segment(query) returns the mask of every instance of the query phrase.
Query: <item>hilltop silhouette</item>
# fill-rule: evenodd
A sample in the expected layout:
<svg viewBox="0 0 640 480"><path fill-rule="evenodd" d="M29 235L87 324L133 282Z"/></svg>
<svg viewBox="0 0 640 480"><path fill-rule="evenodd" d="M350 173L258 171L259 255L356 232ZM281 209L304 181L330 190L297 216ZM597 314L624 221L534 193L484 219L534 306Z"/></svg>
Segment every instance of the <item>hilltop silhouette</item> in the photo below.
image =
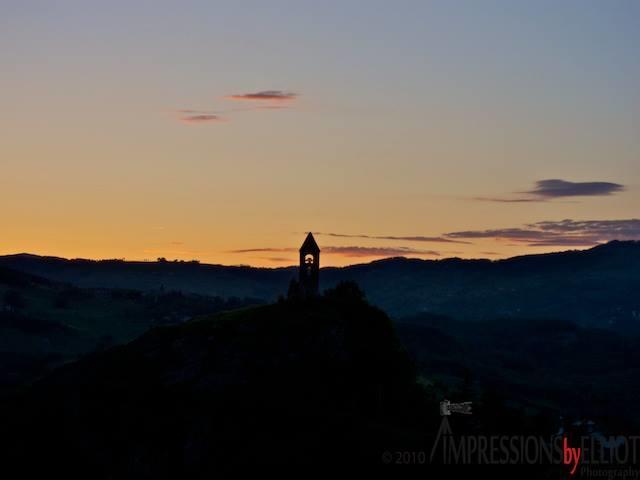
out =
<svg viewBox="0 0 640 480"><path fill-rule="evenodd" d="M318 298L301 301L289 301L205 317L177 326L156 328L130 344L86 357L78 362L62 367L4 406L2 413L4 439L12 438L4 447L13 460L28 466L29 459L38 457L38 465L71 473L81 472L94 478L178 478L185 474L198 477L215 474L222 466L255 464L337 464L380 463L380 453L408 434L395 431L405 428L410 436L420 434L411 423L423 417L423 394L416 383L412 363L395 336L391 320L380 310L367 304L357 286L341 285ZM437 419L437 402L430 414Z"/></svg>

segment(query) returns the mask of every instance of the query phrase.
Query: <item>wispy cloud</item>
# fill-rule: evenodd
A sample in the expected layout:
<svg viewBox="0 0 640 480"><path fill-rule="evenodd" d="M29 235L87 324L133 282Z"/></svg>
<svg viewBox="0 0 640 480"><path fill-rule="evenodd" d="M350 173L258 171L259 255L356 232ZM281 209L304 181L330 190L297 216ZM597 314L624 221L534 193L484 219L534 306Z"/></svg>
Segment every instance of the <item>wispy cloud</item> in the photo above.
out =
<svg viewBox="0 0 640 480"><path fill-rule="evenodd" d="M537 181L534 188L530 190L521 192L516 192L517 195L525 195L527 196L505 197L475 197L475 200L503 203L514 203L541 202L560 198L594 196L609 196L624 191L625 189L624 185L610 182L595 181L591 182L575 182L559 179L547 179Z"/></svg>
<svg viewBox="0 0 640 480"><path fill-rule="evenodd" d="M606 196L623 191L625 187L620 184L608 182L572 182L559 179L538 180L535 188L527 193L545 198L569 197L576 196Z"/></svg>
<svg viewBox="0 0 640 480"><path fill-rule="evenodd" d="M447 243L455 243L468 244L469 242L447 238L440 236L404 236L382 235L352 234L347 234L328 232L313 232L317 235L340 238L352 238L376 240L384 240L420 242Z"/></svg>
<svg viewBox="0 0 640 480"><path fill-rule="evenodd" d="M559 221L542 221L517 227L477 230L458 231L446 233L439 237L411 236L394 236L356 235L325 232L313 232L317 235L342 238L357 238L383 240L440 241L454 243L472 244L474 240L487 239L498 241L505 245L520 247L524 246L537 247L590 247L613 240L640 240L640 219L600 220L578 220L567 219ZM439 257L445 254L461 254L465 252L439 251L402 246L367 246L353 245L341 246L332 245L320 247L324 254L353 258L380 258L404 256ZM246 254L273 254L264 256L273 261L294 262L298 249L293 247L257 247L233 250L227 253ZM479 253L489 256L502 255L499 251L486 250Z"/></svg>
<svg viewBox="0 0 640 480"><path fill-rule="evenodd" d="M567 219L560 221L542 221L531 225L543 231L565 234L587 234L599 238L604 241L612 240L616 239L621 240L634 240L640 238L640 219L610 220L588 220L584 221L576 220Z"/></svg>
<svg viewBox="0 0 640 480"><path fill-rule="evenodd" d="M386 257L412 255L421 255L440 256L439 252L431 250L422 250L409 247L377 247L355 246L330 246L328 247L323 247L321 252L336 254L349 257Z"/></svg>
<svg viewBox="0 0 640 480"><path fill-rule="evenodd" d="M179 121L186 124L199 124L216 123L223 122L225 119L216 113L191 110L176 110L179 115Z"/></svg>
<svg viewBox="0 0 640 480"><path fill-rule="evenodd" d="M274 102L289 102L295 100L298 96L296 93L279 90L266 90L250 93L245 93L228 95L226 98L232 100L264 101Z"/></svg>
<svg viewBox="0 0 640 480"><path fill-rule="evenodd" d="M546 221L529 224L523 227L466 231L452 232L444 236L456 239L480 239L484 238L509 241L530 246L591 246L613 240L640 240L640 219L610 220L594 220L580 221L567 219L560 221Z"/></svg>
<svg viewBox="0 0 640 480"><path fill-rule="evenodd" d="M349 257L384 257L414 255L421 255L440 256L439 252L431 250L426 250L416 249L409 247L379 247L357 246L323 246L321 249L322 253L339 255ZM297 252L298 248L284 247L258 247L254 248L232 250L227 253L245 254L250 253L280 253Z"/></svg>
<svg viewBox="0 0 640 480"><path fill-rule="evenodd" d="M542 200L538 198L511 198L489 197L474 197L474 200L490 202L503 203L519 203L538 202Z"/></svg>
<svg viewBox="0 0 640 480"><path fill-rule="evenodd" d="M214 114L215 112L207 110L203 110L185 109L178 109L174 111L179 114Z"/></svg>
<svg viewBox="0 0 640 480"><path fill-rule="evenodd" d="M177 119L182 123L190 125L219 123L227 121L226 115L231 113L232 115L238 112L276 110L280 110L289 108L291 103L298 97L298 94L279 90L266 90L255 92L229 95L223 98L230 100L240 100L247 101L246 106L237 108L217 109L208 110L188 109L178 109L173 112L177 114Z"/></svg>

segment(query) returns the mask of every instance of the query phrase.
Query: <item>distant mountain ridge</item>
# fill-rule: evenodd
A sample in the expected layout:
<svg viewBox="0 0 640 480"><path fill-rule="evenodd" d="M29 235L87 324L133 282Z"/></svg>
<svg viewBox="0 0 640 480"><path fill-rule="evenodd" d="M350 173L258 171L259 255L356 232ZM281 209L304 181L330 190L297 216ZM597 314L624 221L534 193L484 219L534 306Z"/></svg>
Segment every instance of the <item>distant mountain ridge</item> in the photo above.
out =
<svg viewBox="0 0 640 480"><path fill-rule="evenodd" d="M340 268L328 267L321 270L320 281L322 290L344 280L354 280L362 287L370 301L396 318L426 312L467 320L515 318L563 319L582 325L640 332L640 241L613 241L587 250L528 255L499 260L453 258L440 260L393 258ZM286 292L289 281L296 275L296 267L262 268L200 264L196 262L145 262L74 260L25 254L0 256L0 265L49 279L88 288L125 288L139 290L172 290L225 297L250 297L271 301Z"/></svg>

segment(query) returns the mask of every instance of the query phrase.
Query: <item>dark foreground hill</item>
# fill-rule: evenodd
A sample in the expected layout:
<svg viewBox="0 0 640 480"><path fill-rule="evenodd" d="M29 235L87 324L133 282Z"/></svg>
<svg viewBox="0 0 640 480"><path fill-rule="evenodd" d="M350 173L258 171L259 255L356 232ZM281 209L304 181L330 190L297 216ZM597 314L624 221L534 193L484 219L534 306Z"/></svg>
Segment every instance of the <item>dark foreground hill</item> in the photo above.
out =
<svg viewBox="0 0 640 480"><path fill-rule="evenodd" d="M517 402L523 405L545 405L564 417L587 418L616 432L638 432L640 428L640 415L636 406L640 403L640 338L605 330L580 327L569 321L524 320L517 322L499 320L482 322L464 322L445 317L420 315L396 322L396 329L401 340L415 361L418 372L430 381L461 386L469 391L475 388L505 392L511 402Z"/></svg>
<svg viewBox="0 0 640 480"><path fill-rule="evenodd" d="M366 461L379 465L381 451L416 434L416 425L424 425L425 402L416 383L411 363L396 339L390 319L381 311L365 303L354 288L342 287L313 302L288 302L225 313L175 326L154 329L130 344L90 356L53 373L2 407L3 440L11 439L3 448L19 464L45 466L49 471L84 472L87 478L181 478L186 475L210 478L223 466L258 464L356 464ZM430 409L432 418L437 418L437 405Z"/></svg>
<svg viewBox="0 0 640 480"><path fill-rule="evenodd" d="M328 288L346 280L355 281L363 288L371 302L396 317L425 313L447 315L460 320L511 319L558 319L571 321L580 325L636 333L640 330L640 242L614 242L587 250L517 257L499 261L450 259L434 261L398 258L341 268L324 268L321 273L321 288ZM297 274L294 268L272 269L207 265L190 262L138 262L73 260L25 255L0 257L0 264L33 274L83 287L123 288L150 291L162 288L223 297L249 297L272 301L287 290L288 281Z"/></svg>
<svg viewBox="0 0 640 480"><path fill-rule="evenodd" d="M0 399L0 451L6 472L17 465L26 477L35 470L52 475L98 479L117 478L214 478L223 470L243 466L274 465L285 466L378 468L387 463L416 463L431 469L430 451L436 444L440 420L438 402L444 398L474 401L473 414L450 419L456 435L550 435L557 431L557 409L526 404L526 398L515 401L510 390L486 392L482 383L459 389L439 384L437 376L447 372L446 366L435 361L449 346L446 335L420 330L404 333L419 344L416 357L423 375L417 378L414 364L396 336L394 324L384 312L368 304L355 284L343 283L311 301L284 300L274 304L212 315L178 325L155 328L129 344L93 354L58 369L22 391ZM528 466L514 478L558 478L561 466ZM454 362L463 348L455 350L449 360Z"/></svg>
<svg viewBox="0 0 640 480"><path fill-rule="evenodd" d="M6 388L12 388L41 375L51 367L75 359L84 354L130 341L155 326L182 322L194 316L260 303L249 299L225 299L194 294L168 291L148 292L118 289L89 289L58 282L0 266L0 395Z"/></svg>

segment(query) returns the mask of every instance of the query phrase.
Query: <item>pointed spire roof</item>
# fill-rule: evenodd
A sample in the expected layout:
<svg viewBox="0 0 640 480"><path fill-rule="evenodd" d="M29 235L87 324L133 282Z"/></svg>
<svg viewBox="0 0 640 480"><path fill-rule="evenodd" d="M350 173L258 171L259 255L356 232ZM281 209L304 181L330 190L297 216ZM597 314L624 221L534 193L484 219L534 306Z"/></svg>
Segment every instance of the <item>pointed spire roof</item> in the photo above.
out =
<svg viewBox="0 0 640 480"><path fill-rule="evenodd" d="M320 253L320 249L315 240L311 232L309 232L305 240L300 248L300 252Z"/></svg>

